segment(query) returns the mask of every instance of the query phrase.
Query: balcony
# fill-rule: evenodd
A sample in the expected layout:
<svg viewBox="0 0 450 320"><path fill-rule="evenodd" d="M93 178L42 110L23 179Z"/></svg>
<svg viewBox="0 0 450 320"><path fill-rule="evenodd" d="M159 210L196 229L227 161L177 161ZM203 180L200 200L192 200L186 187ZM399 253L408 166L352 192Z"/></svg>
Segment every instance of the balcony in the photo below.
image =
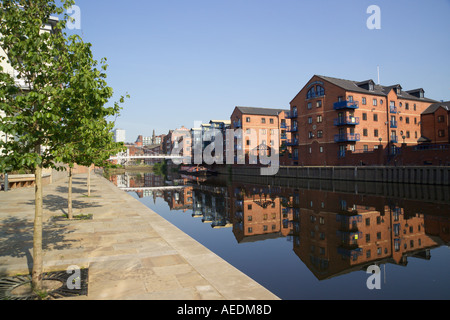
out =
<svg viewBox="0 0 450 320"><path fill-rule="evenodd" d="M297 112L289 111L291 112L286 112L286 118L289 119L296 119L298 116L298 112Z"/></svg>
<svg viewBox="0 0 450 320"><path fill-rule="evenodd" d="M360 123L360 118L350 117L343 117L334 120L334 125L337 126L355 125L359 125Z"/></svg>
<svg viewBox="0 0 450 320"><path fill-rule="evenodd" d="M342 101L334 103L334 110L352 109L359 109L359 102L355 101Z"/></svg>
<svg viewBox="0 0 450 320"><path fill-rule="evenodd" d="M299 140L297 139L290 139L292 140L288 140L286 144L288 146L297 146L299 142Z"/></svg>
<svg viewBox="0 0 450 320"><path fill-rule="evenodd" d="M281 140L287 140L287 135L285 134L281 134L280 138L281 136Z"/></svg>
<svg viewBox="0 0 450 320"><path fill-rule="evenodd" d="M290 127L287 127L287 132L292 132L290 133L297 132L298 132L298 126L294 126Z"/></svg>
<svg viewBox="0 0 450 320"><path fill-rule="evenodd" d="M393 128L398 128L398 122L393 120L391 121L390 122L390 127Z"/></svg>
<svg viewBox="0 0 450 320"><path fill-rule="evenodd" d="M391 106L390 109L390 113L395 114L397 114L397 107L393 106Z"/></svg>
<svg viewBox="0 0 450 320"><path fill-rule="evenodd" d="M283 129L287 129L287 124L284 122L283 121L280 125L280 128Z"/></svg>
<svg viewBox="0 0 450 320"><path fill-rule="evenodd" d="M335 142L357 142L361 140L361 138L360 134L338 134L340 135L335 135Z"/></svg>

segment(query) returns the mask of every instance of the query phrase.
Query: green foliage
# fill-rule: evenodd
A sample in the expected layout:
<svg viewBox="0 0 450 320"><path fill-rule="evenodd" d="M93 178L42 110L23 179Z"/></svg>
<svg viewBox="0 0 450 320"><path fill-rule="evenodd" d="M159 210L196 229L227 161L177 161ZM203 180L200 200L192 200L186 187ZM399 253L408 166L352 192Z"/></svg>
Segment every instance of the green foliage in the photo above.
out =
<svg viewBox="0 0 450 320"><path fill-rule="evenodd" d="M93 164L104 165L109 157L124 149L123 144L118 144L113 141L114 122L106 121L110 117L118 117L120 109L119 103L124 101L124 97L110 107L104 107L113 95L113 89L107 86L106 79L107 64L105 58L99 63L93 57L90 43L84 43L78 35L68 36L63 32L68 16L58 21L54 27L55 32L41 32L42 27L49 21L50 16L62 13L75 2L71 0L62 1L62 7L58 7L55 1L3 1L0 5L0 46L8 56L0 58L15 70L15 75L0 69L0 130L10 136L7 142L0 142L0 172L24 169L32 170L38 165L44 167L55 167L58 162L71 164L76 163L89 166Z"/></svg>

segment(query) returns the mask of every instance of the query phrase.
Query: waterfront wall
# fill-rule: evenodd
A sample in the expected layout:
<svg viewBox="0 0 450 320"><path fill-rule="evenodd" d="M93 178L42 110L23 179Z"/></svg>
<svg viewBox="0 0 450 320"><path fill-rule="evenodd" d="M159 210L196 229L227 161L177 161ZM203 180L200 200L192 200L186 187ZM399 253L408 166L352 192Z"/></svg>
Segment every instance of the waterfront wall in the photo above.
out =
<svg viewBox="0 0 450 320"><path fill-rule="evenodd" d="M358 167L281 167L275 178L293 178L311 180L319 179L324 180L352 181L363 182L402 183L403 184L416 184L450 186L450 166L440 167L431 166L421 167L386 167L382 166ZM257 167L239 166L235 166L231 168L232 176L261 176L261 169ZM219 169L219 173L224 174L229 174L230 170L224 167Z"/></svg>

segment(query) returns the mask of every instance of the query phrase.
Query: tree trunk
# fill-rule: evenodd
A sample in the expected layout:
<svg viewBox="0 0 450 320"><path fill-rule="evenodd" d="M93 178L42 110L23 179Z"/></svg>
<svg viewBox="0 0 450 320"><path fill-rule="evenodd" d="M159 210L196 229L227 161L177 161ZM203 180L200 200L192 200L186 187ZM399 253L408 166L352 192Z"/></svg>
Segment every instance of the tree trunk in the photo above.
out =
<svg viewBox="0 0 450 320"><path fill-rule="evenodd" d="M42 248L43 236L43 226L42 222L43 218L43 203L42 180L42 166L38 164L35 170L35 217L34 226L33 249L33 259L32 280L32 284L33 290L42 290L43 263L43 252Z"/></svg>
<svg viewBox="0 0 450 320"><path fill-rule="evenodd" d="M68 213L67 215L69 220L71 220L73 219L73 215L72 196L72 190L73 174L72 169L73 168L69 167L69 173L68 192Z"/></svg>
<svg viewBox="0 0 450 320"><path fill-rule="evenodd" d="M88 171L88 179L87 183L88 193L88 197L92 196L91 195L91 185L90 181L91 177L91 166L89 166Z"/></svg>

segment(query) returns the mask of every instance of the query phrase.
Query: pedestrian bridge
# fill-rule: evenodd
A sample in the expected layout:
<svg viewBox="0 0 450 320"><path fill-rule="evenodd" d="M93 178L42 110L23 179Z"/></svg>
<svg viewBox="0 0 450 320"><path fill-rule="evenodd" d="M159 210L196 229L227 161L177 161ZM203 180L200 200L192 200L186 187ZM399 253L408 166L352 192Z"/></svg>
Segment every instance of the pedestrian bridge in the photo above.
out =
<svg viewBox="0 0 450 320"><path fill-rule="evenodd" d="M167 155L149 155L145 156L120 156L110 157L109 161L110 160L136 160L143 159L141 160L150 159L179 159L181 160L186 159L191 159L188 157L177 156Z"/></svg>
<svg viewBox="0 0 450 320"><path fill-rule="evenodd" d="M185 188L189 186L165 186L163 187L122 187L118 188L120 189L127 192L140 191L163 191L180 190Z"/></svg>

